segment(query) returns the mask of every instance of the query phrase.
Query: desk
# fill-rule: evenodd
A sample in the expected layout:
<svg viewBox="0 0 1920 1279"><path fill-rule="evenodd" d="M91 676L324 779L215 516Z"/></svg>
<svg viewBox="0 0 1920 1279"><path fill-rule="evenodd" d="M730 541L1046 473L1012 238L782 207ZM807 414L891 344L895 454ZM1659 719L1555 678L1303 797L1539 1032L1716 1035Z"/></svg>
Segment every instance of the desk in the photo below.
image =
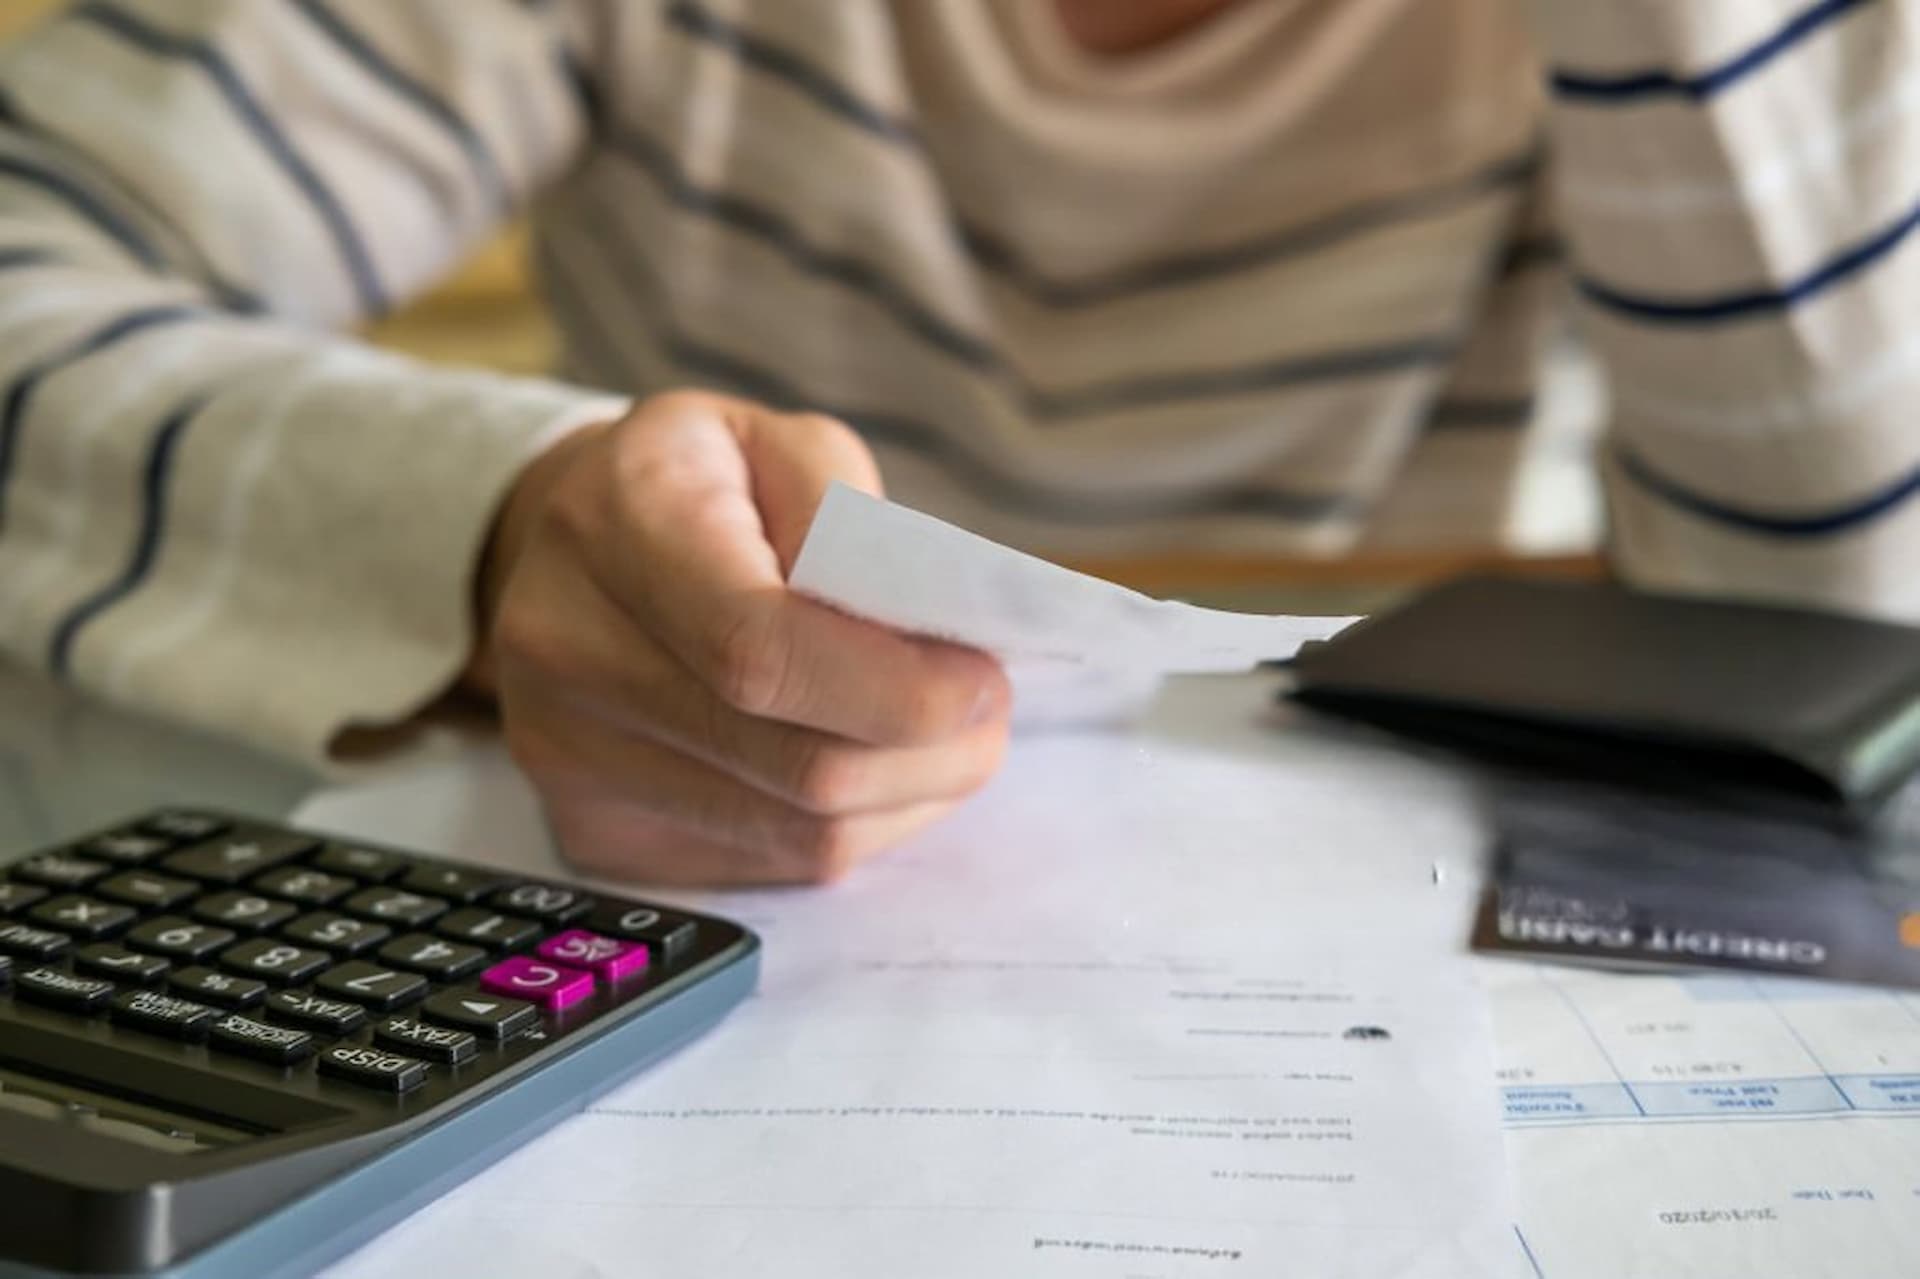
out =
<svg viewBox="0 0 1920 1279"><path fill-rule="evenodd" d="M1516 1274L1542 1279L1613 1279L1632 1275L1888 1279L1920 1274L1920 1000L1908 994L1726 978L1630 978L1489 963L1509 1159L1517 1183ZM317 779L202 738L102 710L40 685L0 672L0 847L14 849L71 834L111 815L170 800L222 804L271 814L288 812ZM434 1231L403 1231L341 1268L341 1276L417 1272L432 1260ZM1445 785L1434 794L1432 814L1455 814L1420 837L1445 839L1464 833Z"/></svg>

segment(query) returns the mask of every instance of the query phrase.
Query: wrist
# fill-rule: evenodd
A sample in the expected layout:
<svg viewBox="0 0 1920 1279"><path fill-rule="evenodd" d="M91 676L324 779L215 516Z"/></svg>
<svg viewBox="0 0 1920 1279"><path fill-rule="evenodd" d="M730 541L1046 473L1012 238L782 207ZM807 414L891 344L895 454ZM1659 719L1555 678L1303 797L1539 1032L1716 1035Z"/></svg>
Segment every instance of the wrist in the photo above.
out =
<svg viewBox="0 0 1920 1279"><path fill-rule="evenodd" d="M491 699L496 692L492 658L492 629L499 602L523 553L531 542L554 490L582 452L594 445L615 423L610 419L587 423L570 429L536 453L520 473L498 508L476 567L473 588L475 618L473 646L460 683L462 689Z"/></svg>

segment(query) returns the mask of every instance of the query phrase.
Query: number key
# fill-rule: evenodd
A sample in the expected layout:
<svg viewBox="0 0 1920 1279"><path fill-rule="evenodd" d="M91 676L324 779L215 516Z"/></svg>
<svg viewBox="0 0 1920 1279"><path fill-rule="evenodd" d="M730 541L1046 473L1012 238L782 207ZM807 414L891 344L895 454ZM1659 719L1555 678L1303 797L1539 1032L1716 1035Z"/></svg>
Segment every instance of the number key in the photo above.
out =
<svg viewBox="0 0 1920 1279"><path fill-rule="evenodd" d="M228 945L236 939L236 934L229 930L191 921L177 916L163 916L135 927L125 938L126 944L133 948L179 960L197 960Z"/></svg>
<svg viewBox="0 0 1920 1279"><path fill-rule="evenodd" d="M297 914L297 907L262 896L239 892L224 892L204 898L193 906L193 915L204 921L251 933L265 932L286 922Z"/></svg>
<svg viewBox="0 0 1920 1279"><path fill-rule="evenodd" d="M490 904L502 910L554 923L568 922L589 910L592 904L587 895L577 890L553 885L524 884L496 891L488 899Z"/></svg>
<svg viewBox="0 0 1920 1279"><path fill-rule="evenodd" d="M452 942L423 934L407 934L379 949L378 958L385 963L422 974L440 982L446 982L477 971L486 964L488 953L481 948Z"/></svg>
<svg viewBox="0 0 1920 1279"><path fill-rule="evenodd" d="M171 966L166 959L133 951L112 943L97 943L80 949L74 956L74 968L83 973L138 985L157 981L167 973Z"/></svg>
<svg viewBox="0 0 1920 1279"><path fill-rule="evenodd" d="M358 887L357 880L302 866L285 866L270 871L254 880L253 887L267 894L311 905L327 905Z"/></svg>
<svg viewBox="0 0 1920 1279"><path fill-rule="evenodd" d="M314 912L300 917L281 930L283 937L300 944L324 948L339 956L350 957L361 954L391 937L392 931L387 926L328 912Z"/></svg>
<svg viewBox="0 0 1920 1279"><path fill-rule="evenodd" d="M368 888L347 899L343 907L347 911L363 917L409 927L420 927L444 913L449 908L446 901L392 888Z"/></svg>
<svg viewBox="0 0 1920 1279"><path fill-rule="evenodd" d="M595 912L588 926L603 934L646 945L657 961L668 962L679 957L695 939L697 927L692 919L661 909L627 903L608 903Z"/></svg>
<svg viewBox="0 0 1920 1279"><path fill-rule="evenodd" d="M436 925L436 932L450 939L502 951L517 949L539 938L542 930L538 925L526 920L480 908L463 908L441 918Z"/></svg>
<svg viewBox="0 0 1920 1279"><path fill-rule="evenodd" d="M301 948L271 939L260 938L242 943L222 953L219 962L225 969L244 976L255 977L277 986L300 985L333 962L332 957L325 951Z"/></svg>
<svg viewBox="0 0 1920 1279"><path fill-rule="evenodd" d="M419 999L428 989L428 981L417 975L383 968L361 961L351 961L329 971L315 983L315 988L321 992L367 1006L378 1011L388 1011Z"/></svg>

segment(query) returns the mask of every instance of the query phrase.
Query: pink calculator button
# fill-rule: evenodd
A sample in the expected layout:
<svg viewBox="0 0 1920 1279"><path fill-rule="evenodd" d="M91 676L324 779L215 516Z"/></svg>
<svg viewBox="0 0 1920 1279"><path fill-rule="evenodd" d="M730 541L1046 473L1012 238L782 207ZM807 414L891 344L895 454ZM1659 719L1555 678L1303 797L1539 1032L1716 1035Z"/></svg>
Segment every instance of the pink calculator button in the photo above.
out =
<svg viewBox="0 0 1920 1279"><path fill-rule="evenodd" d="M591 996L594 990L594 978L590 973L559 965L546 964L524 956L514 956L488 970L480 978L480 987L492 993L531 1001L551 1012L567 1008Z"/></svg>
<svg viewBox="0 0 1920 1279"><path fill-rule="evenodd" d="M537 949L538 956L554 963L589 970L606 983L616 982L647 969L650 954L644 945L612 939L583 930L575 929L560 933L540 944Z"/></svg>

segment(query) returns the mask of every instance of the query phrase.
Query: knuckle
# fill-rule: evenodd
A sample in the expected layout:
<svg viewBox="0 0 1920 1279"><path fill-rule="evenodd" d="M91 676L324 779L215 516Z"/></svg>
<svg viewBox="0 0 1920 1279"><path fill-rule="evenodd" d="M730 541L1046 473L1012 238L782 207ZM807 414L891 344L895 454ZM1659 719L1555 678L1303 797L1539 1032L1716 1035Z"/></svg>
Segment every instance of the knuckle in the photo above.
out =
<svg viewBox="0 0 1920 1279"><path fill-rule="evenodd" d="M635 408L633 417L675 417L696 413L713 413L725 407L722 399L714 393L691 387L676 387L646 397Z"/></svg>
<svg viewBox="0 0 1920 1279"><path fill-rule="evenodd" d="M807 810L821 814L841 813L854 809L866 787L867 770L863 761L852 750L822 745L814 745L806 748L794 769L790 788L795 799Z"/></svg>
<svg viewBox="0 0 1920 1279"><path fill-rule="evenodd" d="M711 677L716 692L725 702L741 712L756 716L767 716L781 705L790 684L787 654L776 627L770 625L761 611L749 608L738 611L715 635L710 656Z"/></svg>
<svg viewBox="0 0 1920 1279"><path fill-rule="evenodd" d="M568 765L564 754L553 739L543 733L530 730L510 717L503 726L502 738L509 757L519 770L535 783L537 789L546 790L546 783L567 771ZM548 796L550 806L555 797Z"/></svg>
<svg viewBox="0 0 1920 1279"><path fill-rule="evenodd" d="M796 821L788 837L788 851L799 877L810 883L825 884L843 877L858 859L860 851L858 827L849 819L843 817L809 816Z"/></svg>
<svg viewBox="0 0 1920 1279"><path fill-rule="evenodd" d="M570 670L574 664L574 643L564 626L556 625L549 611L510 596L503 601L493 622L493 639L496 651L504 664L544 675L556 675Z"/></svg>
<svg viewBox="0 0 1920 1279"><path fill-rule="evenodd" d="M920 681L894 702L892 712L899 737L905 742L929 742L937 740L954 731L960 724L961 711L955 699L946 688L934 681Z"/></svg>

